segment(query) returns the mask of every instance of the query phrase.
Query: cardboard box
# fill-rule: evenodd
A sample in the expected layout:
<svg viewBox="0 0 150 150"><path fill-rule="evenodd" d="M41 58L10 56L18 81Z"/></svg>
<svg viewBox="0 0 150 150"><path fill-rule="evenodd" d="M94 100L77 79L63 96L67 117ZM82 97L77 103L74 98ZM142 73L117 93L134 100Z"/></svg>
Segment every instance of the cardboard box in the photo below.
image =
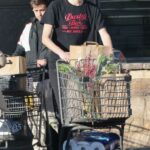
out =
<svg viewBox="0 0 150 150"><path fill-rule="evenodd" d="M7 63L4 67L0 68L0 75L11 75L22 74L26 73L26 59L24 57L20 56L15 56L11 57L7 57L6 60L7 58Z"/></svg>

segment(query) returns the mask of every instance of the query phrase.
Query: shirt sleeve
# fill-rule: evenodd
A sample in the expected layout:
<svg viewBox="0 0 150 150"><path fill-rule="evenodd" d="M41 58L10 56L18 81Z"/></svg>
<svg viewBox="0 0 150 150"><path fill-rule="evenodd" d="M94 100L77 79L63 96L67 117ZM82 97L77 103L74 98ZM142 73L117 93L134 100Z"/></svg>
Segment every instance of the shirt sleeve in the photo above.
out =
<svg viewBox="0 0 150 150"><path fill-rule="evenodd" d="M51 2L48 7L41 21L42 24L48 24L55 25L56 16L54 4L55 3Z"/></svg>
<svg viewBox="0 0 150 150"><path fill-rule="evenodd" d="M105 27L105 22L101 12L98 8L96 11L96 17L95 15L96 19L95 17L96 23L96 29L98 30Z"/></svg>
<svg viewBox="0 0 150 150"><path fill-rule="evenodd" d="M24 47L18 44L17 44L16 48L13 54L11 55L16 56L25 56L25 51Z"/></svg>

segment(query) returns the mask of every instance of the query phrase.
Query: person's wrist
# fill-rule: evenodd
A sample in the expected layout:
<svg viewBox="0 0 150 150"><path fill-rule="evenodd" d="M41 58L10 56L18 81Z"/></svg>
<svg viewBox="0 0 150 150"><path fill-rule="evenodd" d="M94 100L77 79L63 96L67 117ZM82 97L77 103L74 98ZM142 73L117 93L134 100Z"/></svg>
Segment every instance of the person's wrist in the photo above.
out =
<svg viewBox="0 0 150 150"><path fill-rule="evenodd" d="M63 54L65 52L63 50L59 50L59 53L58 54L60 58Z"/></svg>

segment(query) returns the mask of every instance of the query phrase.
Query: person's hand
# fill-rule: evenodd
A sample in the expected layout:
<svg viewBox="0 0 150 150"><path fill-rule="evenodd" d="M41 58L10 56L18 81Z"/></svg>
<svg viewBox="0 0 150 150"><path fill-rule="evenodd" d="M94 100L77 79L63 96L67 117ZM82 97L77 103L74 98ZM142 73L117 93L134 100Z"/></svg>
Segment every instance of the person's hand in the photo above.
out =
<svg viewBox="0 0 150 150"><path fill-rule="evenodd" d="M113 56L113 49L111 47L105 46L103 51L104 55L109 56Z"/></svg>
<svg viewBox="0 0 150 150"><path fill-rule="evenodd" d="M70 53L68 52L61 52L59 55L59 57L63 60L67 62L69 62L70 57Z"/></svg>
<svg viewBox="0 0 150 150"><path fill-rule="evenodd" d="M37 67L41 67L46 66L47 62L47 60L45 59L41 59L37 60Z"/></svg>

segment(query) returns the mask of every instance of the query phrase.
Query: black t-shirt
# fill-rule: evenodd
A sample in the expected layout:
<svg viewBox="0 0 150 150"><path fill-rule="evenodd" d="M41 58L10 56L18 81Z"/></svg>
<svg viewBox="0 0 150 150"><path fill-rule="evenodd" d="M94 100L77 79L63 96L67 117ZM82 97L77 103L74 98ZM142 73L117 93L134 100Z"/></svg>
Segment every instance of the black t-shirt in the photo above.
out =
<svg viewBox="0 0 150 150"><path fill-rule="evenodd" d="M66 0L54 0L49 6L46 12L43 17L42 21L41 22L45 24L49 24L53 25L54 29L53 38L52 36L53 41L65 51L69 51L69 46L72 45L80 45L89 40L91 41L95 41L94 37L95 35L95 31L98 31L100 28L104 27L104 21L102 17L101 13L99 9L93 5L89 4L91 3L84 2L83 5L79 6L75 6L71 4ZM56 58L57 60L58 56L52 55L54 56L50 59L53 60Z"/></svg>

